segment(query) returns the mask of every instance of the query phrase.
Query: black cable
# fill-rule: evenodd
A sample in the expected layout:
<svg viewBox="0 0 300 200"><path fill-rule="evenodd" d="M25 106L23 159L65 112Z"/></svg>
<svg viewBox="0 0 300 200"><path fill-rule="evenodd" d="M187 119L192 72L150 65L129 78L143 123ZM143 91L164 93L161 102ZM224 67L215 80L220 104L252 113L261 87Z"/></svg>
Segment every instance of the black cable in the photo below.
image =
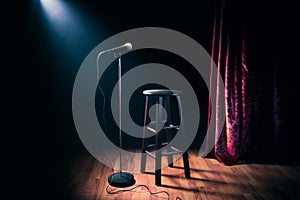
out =
<svg viewBox="0 0 300 200"><path fill-rule="evenodd" d="M160 193L164 193L168 196L168 200L170 200L170 195L169 193L165 191L151 192L151 191L147 185L141 184L135 186L129 189L122 189L115 191L110 191L108 190L109 186L111 186L110 182L108 182L108 184L106 188L106 192L109 194L117 194L125 192L133 191L135 189L139 187L145 187L151 195L160 194ZM105 155L105 156L109 162L111 166L112 172L112 174L114 174L114 169L112 163L106 154ZM112 177L111 183L113 180L113 175ZM177 200L177 196L176 199ZM180 200L180 198L178 199Z"/></svg>
<svg viewBox="0 0 300 200"><path fill-rule="evenodd" d="M151 195L155 195L157 194L164 193L168 196L168 200L170 200L170 195L169 193L165 191L151 192L151 191L147 185L141 184L140 184L129 189L123 189L115 191L109 191L108 188L110 185L111 184L107 185L106 190L108 194L120 194L118 193L133 191L135 189L139 187L145 187Z"/></svg>
<svg viewBox="0 0 300 200"><path fill-rule="evenodd" d="M107 128L105 114L105 107L106 101L105 97L106 97L104 92L102 88L100 87L99 70L100 72L99 66L100 68L99 63L100 55L102 54L98 54L97 59L97 67L96 65L97 71L97 75L96 79L97 77L96 81L99 81L99 83L97 83L97 89L99 89L103 97L102 115L102 116L105 132L106 135L108 131L107 132Z"/></svg>

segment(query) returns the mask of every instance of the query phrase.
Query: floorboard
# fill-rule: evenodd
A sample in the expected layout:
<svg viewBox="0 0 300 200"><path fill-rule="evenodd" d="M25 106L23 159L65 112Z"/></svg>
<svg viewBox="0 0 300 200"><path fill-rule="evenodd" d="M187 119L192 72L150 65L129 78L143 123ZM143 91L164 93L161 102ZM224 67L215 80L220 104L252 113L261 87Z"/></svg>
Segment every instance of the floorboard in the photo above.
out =
<svg viewBox="0 0 300 200"><path fill-rule="evenodd" d="M192 199L217 200L221 199L228 200L247 200L260 199L273 200L300 199L300 166L294 166L271 164L262 164L241 162L231 166L227 166L219 162L215 159L198 157L196 152L189 151L189 159L191 170L191 179L189 180L184 178L183 164L182 159L176 161L173 168L169 167L162 168L162 186L158 187L154 185L154 175L153 171L149 171L145 174L137 173L133 173L136 180L135 186L142 184L147 185L152 192L165 191L169 194L172 200L178 197L181 199ZM115 194L107 194L106 189L108 184L107 178L112 172L111 168L102 164L90 155L79 157L70 164L68 170L69 175L66 181L68 192L72 192L72 199L77 200L99 200L106 199L110 200L127 199L169 199L165 193L151 195L145 187L138 187L132 191ZM109 185L108 189L115 192L121 189L131 189L129 188L116 188ZM147 165L154 165L153 159L147 159ZM129 167L137 167L138 164L133 161Z"/></svg>

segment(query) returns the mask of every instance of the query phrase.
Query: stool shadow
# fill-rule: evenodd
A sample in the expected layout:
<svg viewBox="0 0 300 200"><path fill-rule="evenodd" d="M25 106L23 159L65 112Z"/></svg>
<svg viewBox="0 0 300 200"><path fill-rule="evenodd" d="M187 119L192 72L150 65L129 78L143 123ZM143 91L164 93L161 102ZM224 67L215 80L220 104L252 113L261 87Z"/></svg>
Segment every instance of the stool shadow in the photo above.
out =
<svg viewBox="0 0 300 200"><path fill-rule="evenodd" d="M178 175L166 174L161 174L161 176L169 177L172 178L176 178L189 180L202 181L211 183L216 184L222 184L222 185L226 184L235 185L240 185L238 184L225 182L213 180L200 178L192 177L189 179L187 179L183 176ZM155 175L155 173L151 172L146 172L143 174Z"/></svg>
<svg viewBox="0 0 300 200"><path fill-rule="evenodd" d="M162 187L173 189L182 190L197 193L203 193L211 195L218 197L220 196L220 193L219 193L215 191L211 191L204 187L195 188L191 188L181 187L171 185L161 184ZM229 199L236 199L240 198L240 195L235 193L222 192L222 196L224 196Z"/></svg>
<svg viewBox="0 0 300 200"><path fill-rule="evenodd" d="M211 173L215 173L218 171L210 170L203 170L192 168L190 168L191 171L200 172ZM178 166L174 166L174 165L169 168L181 169L184 169L184 167ZM222 172L222 175L228 176L232 176L232 173Z"/></svg>

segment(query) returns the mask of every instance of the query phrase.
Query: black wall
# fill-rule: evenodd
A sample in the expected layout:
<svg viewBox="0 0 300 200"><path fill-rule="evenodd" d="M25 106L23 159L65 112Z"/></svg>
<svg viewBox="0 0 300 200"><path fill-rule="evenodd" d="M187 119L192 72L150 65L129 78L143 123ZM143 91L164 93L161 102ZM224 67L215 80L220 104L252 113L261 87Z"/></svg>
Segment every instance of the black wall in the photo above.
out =
<svg viewBox="0 0 300 200"><path fill-rule="evenodd" d="M84 59L94 47L107 38L119 32L138 27L150 26L165 27L179 31L191 37L200 43L210 53L213 5L209 0L197 4L149 2L144 2L139 5L135 4L114 2L109 3L105 1L74 1L63 1L75 14L74 20L66 13L66 20L62 22L53 20L48 20L45 11L39 1L31 1L25 7L22 31L22 48L25 53L26 67L32 69L27 80L27 88L32 94L32 98L29 102L33 109L34 117L34 127L37 133L37 143L54 159L72 156L85 150L77 135L73 120L71 106L73 85L77 71ZM187 64L177 57L166 52L150 52L140 52L132 66L149 62L158 62L172 66L180 70L180 66ZM194 86L199 90L199 97L203 102L201 110L205 111L206 107L207 93L200 76L193 76L191 72L182 70L189 68L184 67L180 71L189 77L190 81L194 82ZM117 79L117 70L111 69L107 74L107 78ZM109 88L114 85L107 85L104 87ZM205 126L206 122L204 120L201 125ZM60 24L57 29L55 23ZM142 113L143 109L138 111Z"/></svg>
<svg viewBox="0 0 300 200"><path fill-rule="evenodd" d="M23 168L27 187L23 187L24 191L20 196L42 197L52 199L68 199L72 192L68 190L68 179L71 167L67 163L83 154L89 155L77 134L72 115L72 90L77 71L84 59L94 47L109 37L122 31L134 28L150 26L170 28L186 34L196 40L210 53L213 21L213 2L208 0L196 3L155 1L126 2L87 0L83 1L75 0L58 1L68 8L62 12L57 9L53 9L59 13L50 19L40 0L27 0L18 5L10 5L11 10L5 32L8 52L7 61L14 64L6 68L14 75L12 79L8 78L10 86L8 90L12 100L8 100L13 104L12 125L9 127L17 132L19 137L11 136L14 142L17 138L16 145L23 154L19 156L11 156L11 159L20 163ZM172 55L166 52L149 52L137 52L139 59L133 59L135 63L132 66L149 62L158 62L169 65L180 70L190 79L198 92L201 105L202 116L206 116L207 102L207 92L200 77L191 72L180 69L181 65L188 64L176 55ZM108 79L118 74L112 68L107 75ZM200 131L205 131L206 119L202 118ZM136 113L142 113L143 105ZM105 87L111 88L112 84ZM197 146L197 142L193 145Z"/></svg>

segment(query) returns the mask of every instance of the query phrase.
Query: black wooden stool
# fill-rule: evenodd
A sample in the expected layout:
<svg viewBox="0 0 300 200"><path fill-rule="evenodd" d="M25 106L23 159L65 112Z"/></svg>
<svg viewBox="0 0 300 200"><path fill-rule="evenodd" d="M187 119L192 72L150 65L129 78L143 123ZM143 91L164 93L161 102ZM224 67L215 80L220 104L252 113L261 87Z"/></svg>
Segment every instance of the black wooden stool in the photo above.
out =
<svg viewBox="0 0 300 200"><path fill-rule="evenodd" d="M173 133L181 128L181 125L176 125L172 124L174 120L172 120L173 117L171 111L171 102L171 97L176 98L177 102L178 114L177 118L181 121L182 114L182 110L180 96L180 91L175 90L159 89L153 90L144 90L143 93L146 97L144 116L144 129L143 134L142 149L141 172L144 173L146 165L146 154L155 159L155 184L160 187L161 183L161 164L162 156L167 156L168 158L169 167L173 166L173 154L182 154L184 166L185 177L189 179L190 177L190 169L189 164L188 155L187 151L184 152L172 146L170 147L170 151L166 152L156 151L169 144L172 139L172 133ZM149 104L151 100L154 100L156 104L155 121L151 121L148 125L147 118L149 110ZM155 133L155 142L151 144L146 137L149 132ZM165 108L167 116L166 119L163 119L163 108ZM151 150L153 151L156 153L152 153Z"/></svg>

